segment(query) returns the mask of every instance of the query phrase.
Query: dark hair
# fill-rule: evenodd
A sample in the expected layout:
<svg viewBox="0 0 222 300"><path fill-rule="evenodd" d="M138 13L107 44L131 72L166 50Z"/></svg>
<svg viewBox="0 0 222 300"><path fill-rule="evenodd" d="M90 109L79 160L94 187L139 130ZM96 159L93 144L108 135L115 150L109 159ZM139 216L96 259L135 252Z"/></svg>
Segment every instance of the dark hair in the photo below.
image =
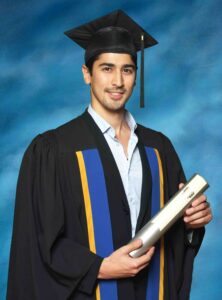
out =
<svg viewBox="0 0 222 300"><path fill-rule="evenodd" d="M99 58L99 55L98 55L91 57L87 62L86 64L85 64L88 69L90 73L91 76L92 74L92 70L94 62Z"/></svg>
<svg viewBox="0 0 222 300"><path fill-rule="evenodd" d="M90 73L90 75L92 75L92 71L94 62L98 59L100 55L96 55L92 57L91 57L86 64L85 64L88 69ZM133 60L134 63L137 70L137 56L134 56L130 55L132 60Z"/></svg>

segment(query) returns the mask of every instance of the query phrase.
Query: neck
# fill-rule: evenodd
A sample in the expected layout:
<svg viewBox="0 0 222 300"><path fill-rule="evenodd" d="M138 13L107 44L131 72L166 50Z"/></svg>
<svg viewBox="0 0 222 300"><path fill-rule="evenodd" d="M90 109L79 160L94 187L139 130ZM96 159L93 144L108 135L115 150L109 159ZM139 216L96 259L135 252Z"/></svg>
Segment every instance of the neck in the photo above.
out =
<svg viewBox="0 0 222 300"><path fill-rule="evenodd" d="M93 103L91 103L92 108L105 120L113 127L117 136L120 134L122 128L126 126L125 118L124 117L125 113L125 109L123 108L122 108L119 110L115 111L107 110L100 106L98 106ZM128 128L128 125L127 126Z"/></svg>

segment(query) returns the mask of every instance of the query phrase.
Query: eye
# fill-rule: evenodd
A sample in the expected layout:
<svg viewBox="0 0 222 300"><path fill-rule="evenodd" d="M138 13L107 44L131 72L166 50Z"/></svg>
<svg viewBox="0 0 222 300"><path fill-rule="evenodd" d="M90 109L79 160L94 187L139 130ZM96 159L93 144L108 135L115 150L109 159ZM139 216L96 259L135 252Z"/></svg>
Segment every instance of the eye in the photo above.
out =
<svg viewBox="0 0 222 300"><path fill-rule="evenodd" d="M127 68L123 68L123 73L126 74L133 74L134 70L132 68L126 67Z"/></svg>
<svg viewBox="0 0 222 300"><path fill-rule="evenodd" d="M112 68L108 66L106 66L102 68L102 71L107 72L111 72L112 70Z"/></svg>

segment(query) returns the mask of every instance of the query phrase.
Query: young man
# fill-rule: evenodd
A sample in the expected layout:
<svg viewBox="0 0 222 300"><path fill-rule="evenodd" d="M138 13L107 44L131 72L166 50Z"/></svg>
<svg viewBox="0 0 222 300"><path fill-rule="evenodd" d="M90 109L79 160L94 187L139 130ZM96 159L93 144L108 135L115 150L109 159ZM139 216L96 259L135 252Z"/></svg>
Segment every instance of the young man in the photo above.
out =
<svg viewBox="0 0 222 300"><path fill-rule="evenodd" d="M92 299L149 300L163 299L168 300L189 299L193 260L200 246L204 232L203 226L212 219L211 211L203 195L197 198L185 214L156 245L139 258L131 258L129 253L141 246L141 241L129 242L135 234L163 205L179 189L179 184L185 182L184 174L178 157L169 139L159 133L137 124L130 113L124 108L132 93L135 84L137 64L136 59L137 46L128 27L129 18L121 10L95 21L99 27L90 39L86 46L85 64L82 69L85 82L90 85L91 105L81 116L58 128L37 136L30 145L24 156L18 183L7 298L8 300L41 299ZM72 38L77 33L81 32L82 27L71 31ZM152 46L153 39L148 34L145 38L145 46L148 39ZM91 23L83 26L89 28L95 27Z"/></svg>

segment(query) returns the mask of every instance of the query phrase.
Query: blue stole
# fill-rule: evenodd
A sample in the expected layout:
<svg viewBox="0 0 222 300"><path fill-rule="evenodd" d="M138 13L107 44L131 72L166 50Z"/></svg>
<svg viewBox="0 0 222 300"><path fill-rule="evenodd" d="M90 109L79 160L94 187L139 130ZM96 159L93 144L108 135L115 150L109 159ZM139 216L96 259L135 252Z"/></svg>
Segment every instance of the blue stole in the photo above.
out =
<svg viewBox="0 0 222 300"><path fill-rule="evenodd" d="M114 250L110 214L105 180L102 163L97 149L90 149L76 152L77 159L79 167L85 208L88 234L89 247L91 251L103 257L109 256ZM162 237L161 241L156 246L155 254L149 266L148 280L146 296L146 300L164 300L164 243ZM158 150L149 147L145 147L146 154L150 165L152 180L152 194L151 217L157 213L164 204L163 185L163 177L162 164ZM117 284L116 280L101 280L96 289L96 300L118 300L117 288Z"/></svg>

